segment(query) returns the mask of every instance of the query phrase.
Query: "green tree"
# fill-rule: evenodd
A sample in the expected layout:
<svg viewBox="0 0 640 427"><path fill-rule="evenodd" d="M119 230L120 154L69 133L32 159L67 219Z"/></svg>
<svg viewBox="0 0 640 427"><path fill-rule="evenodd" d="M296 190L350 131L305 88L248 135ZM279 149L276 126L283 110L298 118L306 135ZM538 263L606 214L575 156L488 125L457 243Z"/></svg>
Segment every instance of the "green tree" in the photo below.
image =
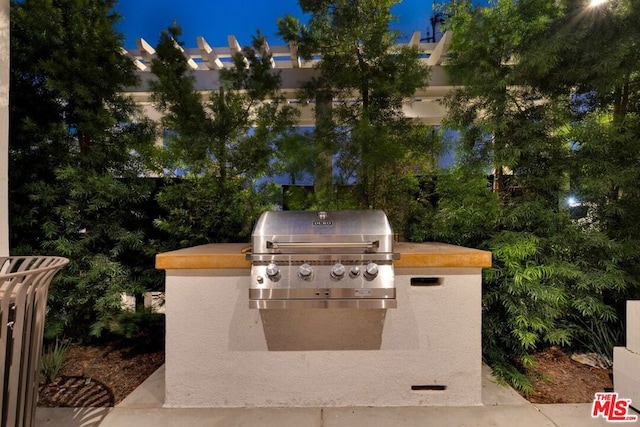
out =
<svg viewBox="0 0 640 427"><path fill-rule="evenodd" d="M151 68L157 80L151 83L155 105L163 115L162 126L166 131L162 165L170 171L180 170L185 174L178 182L166 187L157 198L169 213L157 220L158 226L172 235L176 247L211 242L246 240L254 217L274 201L272 186L258 191L254 188L257 180L273 172L273 160L278 147L292 138L292 126L296 117L296 111L286 103L279 91L280 75L271 68L271 56L259 54L265 42L264 37L259 33L253 40L253 45L245 48L233 57L234 67L222 70L220 74L221 88L209 93L205 100L195 87L194 78L179 47L181 30L175 23L161 34Z"/></svg>
<svg viewBox="0 0 640 427"><path fill-rule="evenodd" d="M453 31L447 69L453 84L461 87L446 101L449 108L449 124L461 133L458 147L461 167L485 176L491 174L494 197L482 242L470 242L493 251L494 265L485 275L483 330L483 354L498 374L522 390L530 390L530 384L519 368L532 366L531 352L543 345L556 344L568 345L581 334L582 325L597 322L616 322L616 313L607 296L626 290L630 282L619 261L622 247L595 228L587 229L571 219L570 212L563 203L570 189L570 177L573 172L571 84L556 77L565 71L562 59L573 46L570 40L563 40L553 34L567 16L563 5L555 1L533 0L514 2L497 0L490 8L471 8L469 4L456 3L451 7L448 25ZM453 209L454 225L469 209ZM444 231L452 231L443 223ZM479 191L471 185L469 191Z"/></svg>
<svg viewBox="0 0 640 427"><path fill-rule="evenodd" d="M79 338L87 338L91 325L120 311L120 294L124 291L140 293L158 281L153 272L153 262L140 221L143 215L139 204L149 197L151 189L148 184L136 179L144 172L144 162L152 150L153 138L145 119L135 120L134 103L121 95L125 88L137 84L131 59L121 53L122 36L113 29L118 16L113 10L116 1L62 0L28 0L11 3L11 52L12 58L10 100L11 117L10 154L10 213L12 254L47 253L70 257L70 264L58 275L50 290L48 330L53 333L60 332Z"/></svg>
<svg viewBox="0 0 640 427"><path fill-rule="evenodd" d="M564 87L573 87L577 125L572 130L575 167L572 176L572 183L579 200L590 207L589 215L585 220L591 227L602 231L625 246L623 262L627 271L634 277L638 276L640 233L637 224L640 207L640 194L637 183L640 178L638 163L640 152L640 32L637 23L640 18L640 8L635 1L616 0L585 10L584 5L571 2L567 5L567 17L561 24L572 28L572 48L563 56L561 66L566 66L567 74L556 77ZM640 297L640 289L635 285L625 296L629 299ZM618 305L620 313L624 313L624 305ZM608 52L604 56L597 52Z"/></svg>
<svg viewBox="0 0 640 427"><path fill-rule="evenodd" d="M615 0L593 8L580 1L568 1L563 4L563 15L549 36L550 44L559 47L559 53L548 75L549 86L569 94L572 104L572 125L568 133L572 143L570 180L572 192L582 204L582 218L578 221L586 234L602 233L614 243L615 251L609 250L600 253L601 258L615 260L615 264L624 268L626 285L613 288L602 286L598 301L603 301L616 311L618 317L624 318L626 300L640 298L640 286L635 278L640 272L638 268L640 236L637 225L640 202L638 189L640 149L640 52L639 48L640 32L637 23L640 18L640 8L635 1ZM604 325L603 332L611 336L619 336L620 320Z"/></svg>
<svg viewBox="0 0 640 427"><path fill-rule="evenodd" d="M389 25L394 18L390 8L398 1L382 0L302 1L298 4L309 19L305 25L290 14L278 20L280 33L286 41L295 43L302 58L309 61L319 54L320 58L316 66L319 76L308 84L302 96L304 100L315 100L317 121L315 135L317 180L330 185L332 170L331 159L335 158L337 169L343 174L337 179L339 183L356 183L354 207L385 208L391 216L401 203L396 198L399 194L400 177L415 172L422 172L432 150L429 129L404 116L402 112L402 103L415 94L416 90L427 85L430 70L420 62L417 47L397 46L398 32L390 30ZM337 202L330 186L318 191L318 205L326 207L335 207L344 202L344 193Z"/></svg>

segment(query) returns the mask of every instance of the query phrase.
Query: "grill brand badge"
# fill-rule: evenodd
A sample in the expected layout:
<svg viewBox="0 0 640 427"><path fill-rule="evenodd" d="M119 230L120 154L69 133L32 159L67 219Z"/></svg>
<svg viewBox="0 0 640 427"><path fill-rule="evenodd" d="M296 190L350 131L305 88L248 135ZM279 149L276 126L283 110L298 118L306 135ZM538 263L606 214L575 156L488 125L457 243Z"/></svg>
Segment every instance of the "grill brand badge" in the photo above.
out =
<svg viewBox="0 0 640 427"><path fill-rule="evenodd" d="M318 220L314 220L312 224L315 226L331 226L333 225L333 221L327 219L327 212L323 211L319 211L321 212L318 212Z"/></svg>
<svg viewBox="0 0 640 427"><path fill-rule="evenodd" d="M591 414L592 418L597 418L601 416L609 422L634 422L638 419L637 415L629 414L629 407L631 403L631 399L623 399L618 397L618 393L612 392L608 393L595 393Z"/></svg>

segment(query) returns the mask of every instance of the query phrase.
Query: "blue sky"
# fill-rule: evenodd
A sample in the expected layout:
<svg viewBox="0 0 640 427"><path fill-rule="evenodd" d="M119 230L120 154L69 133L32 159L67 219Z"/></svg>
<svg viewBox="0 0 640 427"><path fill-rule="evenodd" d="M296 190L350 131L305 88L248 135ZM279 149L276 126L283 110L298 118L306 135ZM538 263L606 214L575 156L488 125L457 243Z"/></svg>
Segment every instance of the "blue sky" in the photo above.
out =
<svg viewBox="0 0 640 427"><path fill-rule="evenodd" d="M287 13L301 15L297 0L269 0L265 1L251 0L238 1L202 0L119 0L116 9L122 16L117 28L125 37L124 48L136 48L136 39L142 37L154 47L157 43L160 32L176 20L183 30L183 39L186 47L196 47L196 36L203 36L212 47L227 45L227 35L234 34L241 45L248 45L257 28L265 34L269 43L273 45L282 44L276 34L277 30L276 20ZM392 9L399 20L391 25L402 32L401 41L407 41L413 31L420 31L425 38L433 3L428 0L403 0Z"/></svg>

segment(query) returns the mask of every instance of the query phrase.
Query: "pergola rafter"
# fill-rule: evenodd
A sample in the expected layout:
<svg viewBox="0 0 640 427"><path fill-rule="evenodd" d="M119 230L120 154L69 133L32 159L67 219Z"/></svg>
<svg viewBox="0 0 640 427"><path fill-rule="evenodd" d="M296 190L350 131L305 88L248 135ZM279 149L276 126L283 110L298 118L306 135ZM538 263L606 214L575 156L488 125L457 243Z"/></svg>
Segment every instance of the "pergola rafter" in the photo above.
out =
<svg viewBox="0 0 640 427"><path fill-rule="evenodd" d="M175 44L184 54L188 61L198 64L193 69L198 71L217 70L224 68L230 68L234 66L230 58L237 53L242 53L242 47L234 35L228 35L228 46L212 48L203 36L196 37L197 47L184 49L180 46ZM304 61L297 55L297 47L294 42L284 45L270 46L266 40L260 50L260 55L272 54L272 68L277 69L300 68L312 68L319 60ZM436 43L425 43L420 41L421 32L417 31L412 34L410 42L398 44L398 46L406 45L417 47L424 56L423 60L430 65L441 65L450 42L451 36L450 32L445 33L440 41ZM143 37L136 40L137 49L131 49L126 52L137 64L141 64L140 71L150 71L149 65L155 54L155 50Z"/></svg>
<svg viewBox="0 0 640 427"><path fill-rule="evenodd" d="M415 31L408 43L402 43L397 46L413 46L419 49L422 61L431 68L431 77L427 87L420 89L413 98L406 101L403 106L403 112L409 117L415 118L426 124L439 124L446 111L440 100L452 90L442 66L451 40L451 32L446 32L438 43L426 43L421 41L421 32ZM280 73L282 81L282 92L290 103L301 111L299 126L310 126L315 124L315 115L312 106L298 103L297 92L304 83L319 75L315 67L319 59L307 61L299 57L296 43L271 46L265 41L259 52L260 55L271 55L271 68ZM177 45L183 53L193 71L195 79L195 89L204 93L219 89L220 85L219 72L223 69L234 67L232 56L242 52L242 47L234 35L227 36L228 46L218 47L211 47L203 36L196 37L196 48L183 48ZM137 41L137 48L126 51L136 65L141 82L138 86L129 88L127 92L135 101L144 106L146 115L157 120L161 115L153 108L150 98L149 83L154 77L150 70L150 64L156 54L155 49L140 37Z"/></svg>

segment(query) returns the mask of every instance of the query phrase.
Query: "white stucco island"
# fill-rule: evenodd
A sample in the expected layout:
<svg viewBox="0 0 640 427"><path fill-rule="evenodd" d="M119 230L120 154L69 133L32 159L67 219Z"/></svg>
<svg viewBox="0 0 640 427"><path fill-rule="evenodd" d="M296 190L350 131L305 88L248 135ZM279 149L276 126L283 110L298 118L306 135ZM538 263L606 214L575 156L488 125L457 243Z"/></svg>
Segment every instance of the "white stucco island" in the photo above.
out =
<svg viewBox="0 0 640 427"><path fill-rule="evenodd" d="M490 252L436 243L395 243L395 251L401 254L395 264L397 309L249 309L248 297L250 264L243 253L248 244L209 244L156 255L156 268L166 270L166 320L165 407L304 407L470 405L481 405L481 270L492 265Z"/></svg>

